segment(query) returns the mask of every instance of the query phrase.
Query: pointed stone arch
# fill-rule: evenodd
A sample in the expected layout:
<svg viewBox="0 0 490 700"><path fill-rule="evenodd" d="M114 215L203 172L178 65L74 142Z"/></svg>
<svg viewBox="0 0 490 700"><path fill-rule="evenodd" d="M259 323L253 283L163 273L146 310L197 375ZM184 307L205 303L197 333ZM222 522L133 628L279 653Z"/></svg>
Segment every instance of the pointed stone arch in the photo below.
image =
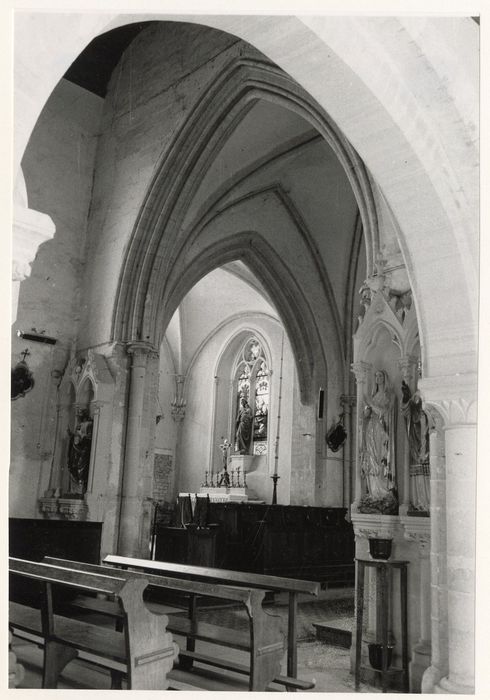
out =
<svg viewBox="0 0 490 700"><path fill-rule="evenodd" d="M375 252L378 248L378 235L376 213L370 181L363 163L353 148L319 105L293 80L280 69L264 60L242 56L227 65L198 102L177 135L156 171L137 219L119 279L112 329L113 339L131 340L144 338L154 343L155 330L147 325L155 304L161 301L152 294L155 277L161 279L173 266L179 250L184 245L189 232L181 229L183 218L196 191L204 170L214 158L235 127L255 102L261 99L270 100L300 115L324 137L338 158L352 187L358 205L366 239L368 270L372 267Z"/></svg>
<svg viewBox="0 0 490 700"><path fill-rule="evenodd" d="M296 361L302 403L310 403L313 398L313 380L315 375L326 377L327 365L322 343L314 314L302 290L298 285L294 276L270 245L256 231L245 231L218 240L199 252L186 267L185 275L178 276L175 284L165 297L165 302L161 308L158 326L164 329L183 298L192 287L203 277L214 269L234 260L242 260L256 276L274 301L291 343Z"/></svg>

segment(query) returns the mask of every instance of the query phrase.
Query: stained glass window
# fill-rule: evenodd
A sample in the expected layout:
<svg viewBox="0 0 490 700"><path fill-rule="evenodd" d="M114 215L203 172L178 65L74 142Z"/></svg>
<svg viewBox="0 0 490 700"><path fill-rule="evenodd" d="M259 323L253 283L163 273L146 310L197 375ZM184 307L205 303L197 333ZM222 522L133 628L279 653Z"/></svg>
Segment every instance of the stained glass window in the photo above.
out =
<svg viewBox="0 0 490 700"><path fill-rule="evenodd" d="M260 455L267 454L268 438L268 423L270 392L270 373L262 345L257 338L251 337L244 344L235 364L234 378L235 412L235 451L244 454L255 454Z"/></svg>

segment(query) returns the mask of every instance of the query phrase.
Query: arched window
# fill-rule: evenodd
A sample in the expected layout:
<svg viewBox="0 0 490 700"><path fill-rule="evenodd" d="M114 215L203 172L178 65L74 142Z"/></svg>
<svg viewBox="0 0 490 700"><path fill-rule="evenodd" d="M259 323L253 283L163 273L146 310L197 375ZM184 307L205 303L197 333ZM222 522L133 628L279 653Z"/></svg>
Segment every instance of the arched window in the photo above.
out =
<svg viewBox="0 0 490 700"><path fill-rule="evenodd" d="M235 451L247 454L263 455L267 454L268 436L268 421L270 394L270 372L261 342L255 337L250 337L244 344L236 360L233 375L233 385L235 416ZM240 421L243 428L243 419L244 413L246 422L244 431L240 427Z"/></svg>

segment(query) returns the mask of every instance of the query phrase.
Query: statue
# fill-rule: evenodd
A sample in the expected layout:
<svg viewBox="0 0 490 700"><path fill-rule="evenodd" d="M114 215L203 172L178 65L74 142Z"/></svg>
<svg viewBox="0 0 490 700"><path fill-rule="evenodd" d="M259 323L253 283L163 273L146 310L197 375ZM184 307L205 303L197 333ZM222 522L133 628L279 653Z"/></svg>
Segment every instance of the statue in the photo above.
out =
<svg viewBox="0 0 490 700"><path fill-rule="evenodd" d="M242 397L241 402L241 407L238 413L236 424L235 443L235 449L240 454L247 454L249 453L252 434L253 416L252 410L249 405L246 399Z"/></svg>
<svg viewBox="0 0 490 700"><path fill-rule="evenodd" d="M68 433L70 437L68 455L68 469L73 480L76 484L76 492L83 495L86 492L88 480L88 474L90 463L92 433L93 421L88 411L84 409L79 413L78 422L73 433L68 427Z"/></svg>
<svg viewBox="0 0 490 700"><path fill-rule="evenodd" d="M370 398L365 398L366 404L363 411L360 463L361 473L365 479L367 488L367 495L360 500L360 512L378 512L386 514L395 514L397 510L397 505L395 474L395 415L394 411L395 395L385 371L377 370L375 374L375 384Z"/></svg>
<svg viewBox="0 0 490 700"><path fill-rule="evenodd" d="M429 449L429 424L427 415L422 408L422 400L418 390L412 395L409 387L406 382L402 380L402 398L401 411L405 418L409 448L410 500L411 508L416 511L428 513L430 509L430 472Z"/></svg>

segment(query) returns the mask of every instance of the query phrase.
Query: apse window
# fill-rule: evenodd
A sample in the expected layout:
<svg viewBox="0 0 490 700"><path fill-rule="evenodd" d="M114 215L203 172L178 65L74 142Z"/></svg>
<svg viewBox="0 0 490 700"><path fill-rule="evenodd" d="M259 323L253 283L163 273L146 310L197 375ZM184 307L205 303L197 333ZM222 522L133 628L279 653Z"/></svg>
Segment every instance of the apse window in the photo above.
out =
<svg viewBox="0 0 490 700"><path fill-rule="evenodd" d="M237 358L234 373L234 379L235 433L235 452L243 454L266 455L268 450L268 423L270 392L270 372L262 344L257 338L253 337L247 340Z"/></svg>

